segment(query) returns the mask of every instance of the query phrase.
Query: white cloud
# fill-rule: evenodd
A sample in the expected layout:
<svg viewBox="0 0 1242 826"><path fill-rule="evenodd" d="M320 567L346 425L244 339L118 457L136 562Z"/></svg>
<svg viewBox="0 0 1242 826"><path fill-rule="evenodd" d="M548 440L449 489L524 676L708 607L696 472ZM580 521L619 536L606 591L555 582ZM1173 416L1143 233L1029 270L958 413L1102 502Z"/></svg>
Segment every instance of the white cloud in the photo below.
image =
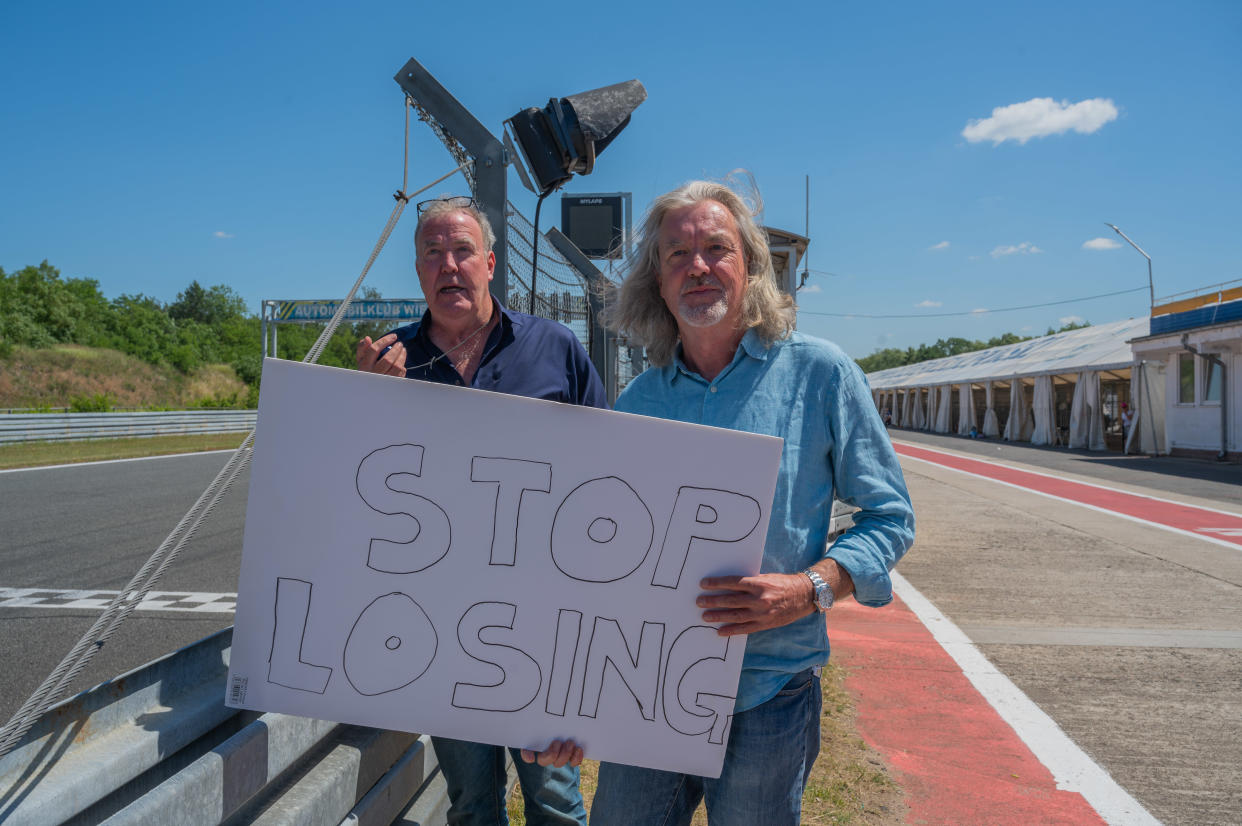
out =
<svg viewBox="0 0 1242 826"><path fill-rule="evenodd" d="M816 284L808 284L798 289L797 292L805 294L814 293L822 293L822 288Z"/></svg>
<svg viewBox="0 0 1242 826"><path fill-rule="evenodd" d="M1087 241L1082 244L1082 249L1099 250L1108 250L1120 248L1120 243L1112 239L1104 237L1098 237Z"/></svg>
<svg viewBox="0 0 1242 826"><path fill-rule="evenodd" d="M998 246L991 251L992 258L1016 254L1040 254L1044 250L1028 242L1023 242L1017 245Z"/></svg>
<svg viewBox="0 0 1242 826"><path fill-rule="evenodd" d="M1060 325L1065 326L1071 324L1081 324L1085 322L1084 318L1074 315L1059 318Z"/></svg>
<svg viewBox="0 0 1242 826"><path fill-rule="evenodd" d="M942 306L942 302L930 300L925 300L918 303L914 306L918 307L929 308L940 307Z"/></svg>
<svg viewBox="0 0 1242 826"><path fill-rule="evenodd" d="M222 231L217 231L213 233L214 238L225 239L233 238L235 236L233 234Z"/></svg>
<svg viewBox="0 0 1242 826"><path fill-rule="evenodd" d="M950 246L950 242L946 241L942 241L929 247L928 249L933 251L940 250L948 249Z"/></svg>
<svg viewBox="0 0 1242 826"><path fill-rule="evenodd" d="M972 143L990 140L995 146L1007 140L1014 140L1024 145L1029 139L1064 133L1071 130L1084 134L1091 134L1118 117L1118 110L1111 99L1095 98L1072 104L1065 100L1058 102L1050 98L1035 98L1024 102L993 108L991 117L969 121L960 134Z"/></svg>
<svg viewBox="0 0 1242 826"><path fill-rule="evenodd" d="M972 261L976 261L980 259L980 256L976 255L970 255L967 260Z"/></svg>
<svg viewBox="0 0 1242 826"><path fill-rule="evenodd" d="M990 311L986 308L976 308L971 310L972 315L973 314L986 313Z"/></svg>

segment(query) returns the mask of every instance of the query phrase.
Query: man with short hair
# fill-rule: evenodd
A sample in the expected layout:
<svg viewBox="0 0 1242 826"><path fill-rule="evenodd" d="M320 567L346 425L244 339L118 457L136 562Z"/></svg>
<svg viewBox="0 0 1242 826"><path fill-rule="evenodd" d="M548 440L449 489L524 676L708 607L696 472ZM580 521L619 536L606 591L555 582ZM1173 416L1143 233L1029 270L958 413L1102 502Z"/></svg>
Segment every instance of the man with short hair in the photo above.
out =
<svg viewBox="0 0 1242 826"><path fill-rule="evenodd" d="M592 810L592 826L687 824L700 800L705 800L710 824L793 824L799 822L802 791L819 747L820 687L818 673L830 654L824 613L848 594L864 605L881 606L892 600L889 571L914 540L913 512L897 459L860 369L836 345L794 332L795 310L792 299L778 289L765 236L742 197L726 186L697 180L656 199L646 217L638 252L620 291L612 322L645 345L654 367L635 378L616 401L617 410L782 437L784 443L760 575L704 578L697 604L722 636L749 634L722 773L718 780L604 762ZM834 497L858 507L853 526L826 548Z"/></svg>
<svg viewBox="0 0 1242 826"><path fill-rule="evenodd" d="M486 217L469 197L450 197L421 202L415 236L417 273L428 308L421 321L400 328L376 340L366 337L357 344L356 361L360 370L588 406L607 407L605 390L582 345L568 328L555 322L506 309L488 291L495 267L494 234ZM503 796L506 780L504 748L433 736L433 744L451 796L448 823L484 826L508 823ZM586 815L578 784L582 751L573 744L554 741L542 754L513 750L525 802L527 824L586 824Z"/></svg>

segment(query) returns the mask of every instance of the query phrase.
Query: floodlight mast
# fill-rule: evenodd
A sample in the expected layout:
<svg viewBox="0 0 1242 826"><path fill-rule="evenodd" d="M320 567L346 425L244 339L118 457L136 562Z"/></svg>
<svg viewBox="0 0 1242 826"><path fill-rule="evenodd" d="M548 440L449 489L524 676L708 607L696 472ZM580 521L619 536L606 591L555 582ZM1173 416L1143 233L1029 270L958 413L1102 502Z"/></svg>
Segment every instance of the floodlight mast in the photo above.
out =
<svg viewBox="0 0 1242 826"><path fill-rule="evenodd" d="M1149 287L1150 307L1154 308L1154 287L1152 277L1152 261L1151 257L1117 227L1109 222L1104 223L1111 228L1141 254L1147 259L1149 279Z"/></svg>
<svg viewBox="0 0 1242 826"><path fill-rule="evenodd" d="M456 139L473 160L474 198L490 222L496 237L494 250L496 261L492 291L503 305L507 303L507 177L506 166L510 159L504 145L493 135L415 59L411 57L394 78L404 91L436 120L450 137Z"/></svg>

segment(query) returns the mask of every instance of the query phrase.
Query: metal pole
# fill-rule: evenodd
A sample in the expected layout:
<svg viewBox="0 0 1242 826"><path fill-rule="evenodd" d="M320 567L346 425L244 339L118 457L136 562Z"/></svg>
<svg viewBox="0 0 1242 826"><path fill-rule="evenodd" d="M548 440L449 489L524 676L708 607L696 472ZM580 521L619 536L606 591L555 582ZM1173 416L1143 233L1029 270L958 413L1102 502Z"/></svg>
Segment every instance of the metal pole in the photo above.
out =
<svg viewBox="0 0 1242 826"><path fill-rule="evenodd" d="M507 306L507 178L506 165L509 160L504 146L450 93L416 60L411 58L395 76L395 80L410 97L425 109L474 160L473 171L476 187L473 195L492 225L497 241L495 249L496 263L492 289L498 300Z"/></svg>
<svg viewBox="0 0 1242 826"><path fill-rule="evenodd" d="M588 339L588 354L600 375L606 379L609 373L610 361L609 335L603 324L603 297L608 286L600 270L574 243L557 228L552 227L544 235L587 283L586 296L590 311L590 323ZM609 397L610 402L615 398L614 394Z"/></svg>
<svg viewBox="0 0 1242 826"><path fill-rule="evenodd" d="M1116 225L1106 222L1104 223L1111 228L1141 254L1147 259L1149 279L1149 289L1150 307L1154 307L1154 283L1152 277L1152 262L1151 257L1126 235Z"/></svg>
<svg viewBox="0 0 1242 826"><path fill-rule="evenodd" d="M1217 359L1217 363L1221 371L1221 385L1220 389L1221 395L1221 449L1219 459L1224 462L1228 457L1228 416L1227 371L1223 360Z"/></svg>

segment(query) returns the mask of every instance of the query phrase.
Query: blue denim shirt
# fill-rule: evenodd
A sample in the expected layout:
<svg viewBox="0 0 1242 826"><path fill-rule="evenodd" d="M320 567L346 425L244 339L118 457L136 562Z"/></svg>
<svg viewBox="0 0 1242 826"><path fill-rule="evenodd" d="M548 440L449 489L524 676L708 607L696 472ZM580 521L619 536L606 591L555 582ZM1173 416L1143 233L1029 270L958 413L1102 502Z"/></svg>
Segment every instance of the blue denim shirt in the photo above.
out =
<svg viewBox="0 0 1242 826"><path fill-rule="evenodd" d="M784 444L761 568L762 572L798 573L827 556L837 561L852 577L858 603L881 607L892 600L889 571L914 541L914 516L902 472L861 370L835 344L798 333L767 347L753 329L745 334L731 363L710 383L687 367L678 354L669 366L650 369L632 380L614 406L620 411L781 437ZM749 635L735 708L740 713L773 697L794 673L828 662L829 644L823 616L815 612L786 626ZM861 509L854 517L854 526L826 548L834 497Z"/></svg>

